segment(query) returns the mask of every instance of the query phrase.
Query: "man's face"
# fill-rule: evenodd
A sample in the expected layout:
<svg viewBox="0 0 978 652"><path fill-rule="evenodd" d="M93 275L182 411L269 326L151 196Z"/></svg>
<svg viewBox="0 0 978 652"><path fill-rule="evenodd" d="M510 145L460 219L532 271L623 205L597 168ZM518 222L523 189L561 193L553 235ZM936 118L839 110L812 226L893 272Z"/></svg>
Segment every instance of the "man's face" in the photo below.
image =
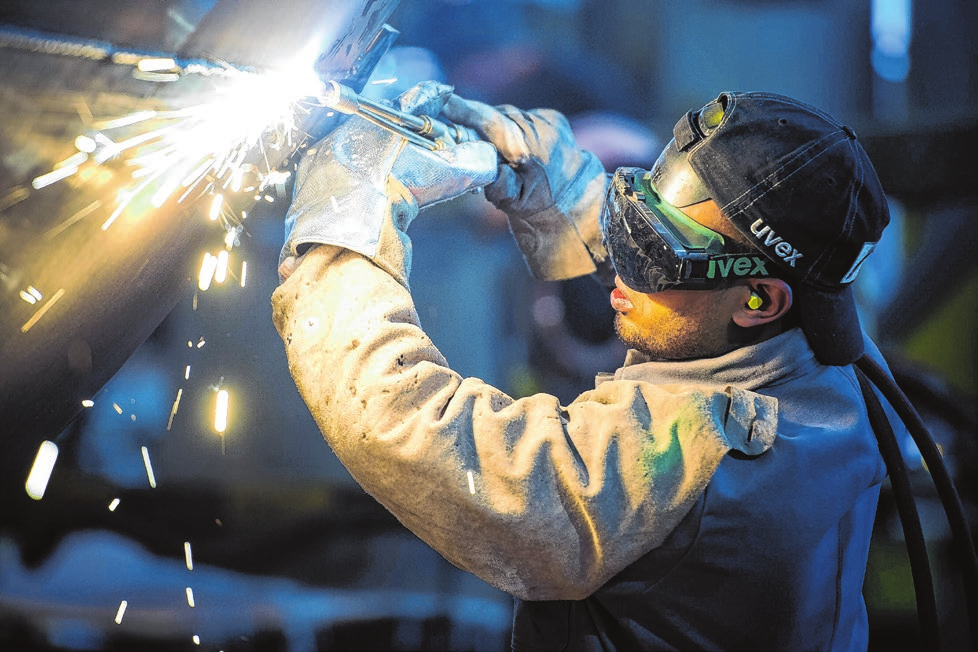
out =
<svg viewBox="0 0 978 652"><path fill-rule="evenodd" d="M718 356L734 348L730 341L731 313L742 305L743 289L732 288L721 290L668 290L652 294L645 294L629 289L616 277L616 287L611 296L612 307L616 310L615 327L621 340L629 347L640 351L657 360L682 360Z"/></svg>
<svg viewBox="0 0 978 652"><path fill-rule="evenodd" d="M743 306L746 292L743 286L714 290L668 290L651 294L640 293L627 287L616 277L616 288L611 295L611 304L616 311L615 326L621 340L629 347L640 351L657 360L683 360L718 356L737 347L731 339L732 314ZM681 209L690 217L705 226L734 239L743 239L723 217L714 201L707 201Z"/></svg>

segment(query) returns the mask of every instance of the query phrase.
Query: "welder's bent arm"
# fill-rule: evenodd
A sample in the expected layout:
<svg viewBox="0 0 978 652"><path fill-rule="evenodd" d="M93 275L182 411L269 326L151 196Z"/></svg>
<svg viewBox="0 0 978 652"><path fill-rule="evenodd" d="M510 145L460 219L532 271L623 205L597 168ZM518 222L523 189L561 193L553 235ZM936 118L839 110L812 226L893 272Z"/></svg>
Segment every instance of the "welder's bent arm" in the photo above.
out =
<svg viewBox="0 0 978 652"><path fill-rule="evenodd" d="M480 380L457 375L421 329L408 286L360 254L326 244L310 251L292 276L273 295L274 316L296 384L328 443L356 480L406 526L453 563L514 596L530 600L583 598L647 551L659 545L700 496L722 457L733 447L756 455L772 444L776 425L775 400L740 390L668 389L630 381L608 381L564 408L554 397L541 395L515 400ZM401 239L394 237L388 243L395 251Z"/></svg>

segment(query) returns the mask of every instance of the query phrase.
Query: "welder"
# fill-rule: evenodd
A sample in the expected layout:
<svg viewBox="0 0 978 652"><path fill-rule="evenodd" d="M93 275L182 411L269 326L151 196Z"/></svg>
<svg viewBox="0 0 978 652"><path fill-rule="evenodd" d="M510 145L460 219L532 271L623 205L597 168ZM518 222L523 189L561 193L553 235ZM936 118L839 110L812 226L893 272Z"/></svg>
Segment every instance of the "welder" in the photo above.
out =
<svg viewBox="0 0 978 652"><path fill-rule="evenodd" d="M431 151L363 120L350 119L306 156L299 168L279 270L284 280L273 296L274 314L295 382L326 440L355 479L406 526L450 561L515 597L514 650L866 650L868 643L867 615L861 591L880 484L886 474L852 365L864 352L883 365L879 352L860 327L850 285L888 223L887 202L874 169L853 130L808 104L775 94L727 92L677 120L670 143L649 169L625 168L607 174L593 155L578 148L565 118L556 111L490 107L430 84L400 100L402 111L441 116L475 130L483 139ZM506 215L529 268L538 278L555 280L590 274L611 284L618 334L630 349L622 366L566 406L545 393L516 399L480 380L456 374L420 326L409 283L411 245L407 227L421 208L478 187Z"/></svg>

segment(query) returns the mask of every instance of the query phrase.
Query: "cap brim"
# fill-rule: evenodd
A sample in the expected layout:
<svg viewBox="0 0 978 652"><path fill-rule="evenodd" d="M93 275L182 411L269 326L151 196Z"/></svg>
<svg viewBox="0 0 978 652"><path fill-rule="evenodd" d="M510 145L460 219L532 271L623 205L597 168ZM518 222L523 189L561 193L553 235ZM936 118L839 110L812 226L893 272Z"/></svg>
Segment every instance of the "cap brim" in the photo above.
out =
<svg viewBox="0 0 978 652"><path fill-rule="evenodd" d="M844 366L852 363L864 353L864 342L853 293L849 285L840 291L828 292L805 286L795 287L797 303L803 330L811 348L820 362L827 365Z"/></svg>

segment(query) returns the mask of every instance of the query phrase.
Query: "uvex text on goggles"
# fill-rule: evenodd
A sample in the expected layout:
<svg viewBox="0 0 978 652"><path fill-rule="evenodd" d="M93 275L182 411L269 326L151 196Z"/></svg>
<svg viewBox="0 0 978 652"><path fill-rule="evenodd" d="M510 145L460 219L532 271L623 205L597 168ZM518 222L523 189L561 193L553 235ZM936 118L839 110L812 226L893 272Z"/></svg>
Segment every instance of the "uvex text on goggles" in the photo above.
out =
<svg viewBox="0 0 978 652"><path fill-rule="evenodd" d="M617 273L628 287L643 293L654 293L669 289L714 289L735 278L768 276L766 259L754 249L727 246L722 235L701 225L664 200L651 182L651 173L641 168L618 168L612 178L601 219L604 243Z"/></svg>

